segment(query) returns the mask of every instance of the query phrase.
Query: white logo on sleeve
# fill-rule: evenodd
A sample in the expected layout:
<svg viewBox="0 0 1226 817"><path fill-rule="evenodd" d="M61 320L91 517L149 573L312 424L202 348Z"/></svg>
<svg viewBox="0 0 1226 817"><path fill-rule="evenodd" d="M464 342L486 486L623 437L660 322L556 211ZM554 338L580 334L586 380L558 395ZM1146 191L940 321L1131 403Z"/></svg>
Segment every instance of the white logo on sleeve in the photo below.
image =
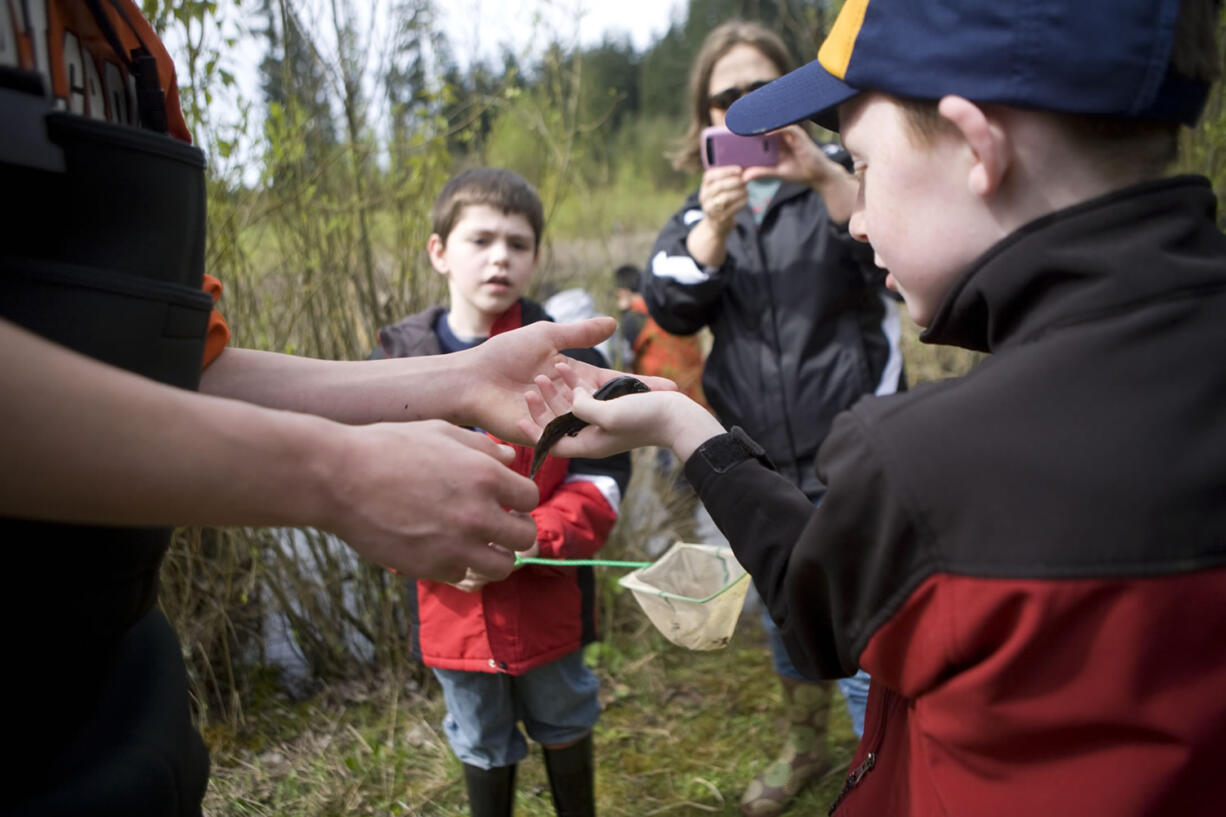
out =
<svg viewBox="0 0 1226 817"><path fill-rule="evenodd" d="M651 260L650 269L654 276L673 279L682 284L698 284L709 280L710 276L699 267L692 258L687 255L683 256L669 256L665 251L661 251Z"/></svg>

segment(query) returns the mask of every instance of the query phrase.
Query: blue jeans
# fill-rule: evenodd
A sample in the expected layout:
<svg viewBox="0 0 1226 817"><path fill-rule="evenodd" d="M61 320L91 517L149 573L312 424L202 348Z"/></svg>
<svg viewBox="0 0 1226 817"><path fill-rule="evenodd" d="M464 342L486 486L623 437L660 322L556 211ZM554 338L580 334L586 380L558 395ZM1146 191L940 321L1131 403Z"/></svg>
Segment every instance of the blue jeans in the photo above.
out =
<svg viewBox="0 0 1226 817"><path fill-rule="evenodd" d="M837 684L845 699L855 734L861 738L863 734L865 713L870 676L861 669L854 676L838 679ZM762 624L768 640L775 670L780 676L793 680L804 681L808 680L796 670L788 654L780 631L770 615L766 605L762 603L761 610Z"/></svg>
<svg viewBox="0 0 1226 817"><path fill-rule="evenodd" d="M442 686L447 711L443 723L444 731L453 751L462 763L486 769L515 765L527 755L527 743L517 724L521 722L529 736L538 743L549 745L563 744L582 738L592 730L600 715L599 680L584 663L582 649L518 676L490 673L432 669Z"/></svg>

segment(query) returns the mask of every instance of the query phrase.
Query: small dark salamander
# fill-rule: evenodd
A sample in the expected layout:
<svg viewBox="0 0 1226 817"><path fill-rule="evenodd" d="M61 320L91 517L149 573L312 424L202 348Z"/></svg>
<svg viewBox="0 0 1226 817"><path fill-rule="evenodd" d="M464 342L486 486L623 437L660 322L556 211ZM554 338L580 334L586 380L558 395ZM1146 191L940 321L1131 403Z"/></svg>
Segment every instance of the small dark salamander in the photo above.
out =
<svg viewBox="0 0 1226 817"><path fill-rule="evenodd" d="M568 412L558 416L546 426L534 449L534 455L529 477L534 477L545 459L550 449L564 436L573 436L589 424L578 418L572 413ZM646 392L650 390L642 381L630 376L622 376L605 383L592 396L598 400L608 400L634 393Z"/></svg>

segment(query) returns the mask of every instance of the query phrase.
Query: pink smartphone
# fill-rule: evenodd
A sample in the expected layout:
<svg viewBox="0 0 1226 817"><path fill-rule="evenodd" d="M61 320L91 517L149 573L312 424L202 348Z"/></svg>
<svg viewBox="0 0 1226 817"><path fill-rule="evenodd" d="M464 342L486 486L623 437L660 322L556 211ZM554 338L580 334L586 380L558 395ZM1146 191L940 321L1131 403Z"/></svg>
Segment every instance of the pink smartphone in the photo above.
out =
<svg viewBox="0 0 1226 817"><path fill-rule="evenodd" d="M744 167L757 166L775 166L780 158L779 151L780 135L770 134L755 136L740 136L723 127L713 126L703 130L700 137L702 146L701 153L704 168L728 165L735 165Z"/></svg>

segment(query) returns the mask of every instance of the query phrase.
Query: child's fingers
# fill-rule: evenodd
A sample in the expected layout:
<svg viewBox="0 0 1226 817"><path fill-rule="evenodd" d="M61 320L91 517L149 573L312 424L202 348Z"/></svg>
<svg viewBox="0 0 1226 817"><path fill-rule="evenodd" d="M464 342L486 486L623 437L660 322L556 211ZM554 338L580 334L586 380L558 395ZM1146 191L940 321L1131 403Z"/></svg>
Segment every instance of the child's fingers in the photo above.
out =
<svg viewBox="0 0 1226 817"><path fill-rule="evenodd" d="M570 410L572 391L571 386L564 383L558 384L543 375L538 375L534 382L544 403L555 416L562 414Z"/></svg>
<svg viewBox="0 0 1226 817"><path fill-rule="evenodd" d="M532 438L535 439L547 424L555 416L538 391L531 391L523 393L529 416L529 420L523 422L534 427L538 433Z"/></svg>
<svg viewBox="0 0 1226 817"><path fill-rule="evenodd" d="M566 386L572 389L580 384L582 380L580 373L566 362L562 361L554 365Z"/></svg>
<svg viewBox="0 0 1226 817"><path fill-rule="evenodd" d="M543 432L545 426L556 416L543 396L542 391L552 391L553 387L546 377L538 375L535 379L535 389L525 392L524 397L529 416L528 424L534 426L530 439L537 440ZM520 421L521 430L523 430L524 421Z"/></svg>
<svg viewBox="0 0 1226 817"><path fill-rule="evenodd" d="M523 434L525 439L532 440L538 440L543 432L543 426L538 423L528 419L521 419L516 422L516 427Z"/></svg>

